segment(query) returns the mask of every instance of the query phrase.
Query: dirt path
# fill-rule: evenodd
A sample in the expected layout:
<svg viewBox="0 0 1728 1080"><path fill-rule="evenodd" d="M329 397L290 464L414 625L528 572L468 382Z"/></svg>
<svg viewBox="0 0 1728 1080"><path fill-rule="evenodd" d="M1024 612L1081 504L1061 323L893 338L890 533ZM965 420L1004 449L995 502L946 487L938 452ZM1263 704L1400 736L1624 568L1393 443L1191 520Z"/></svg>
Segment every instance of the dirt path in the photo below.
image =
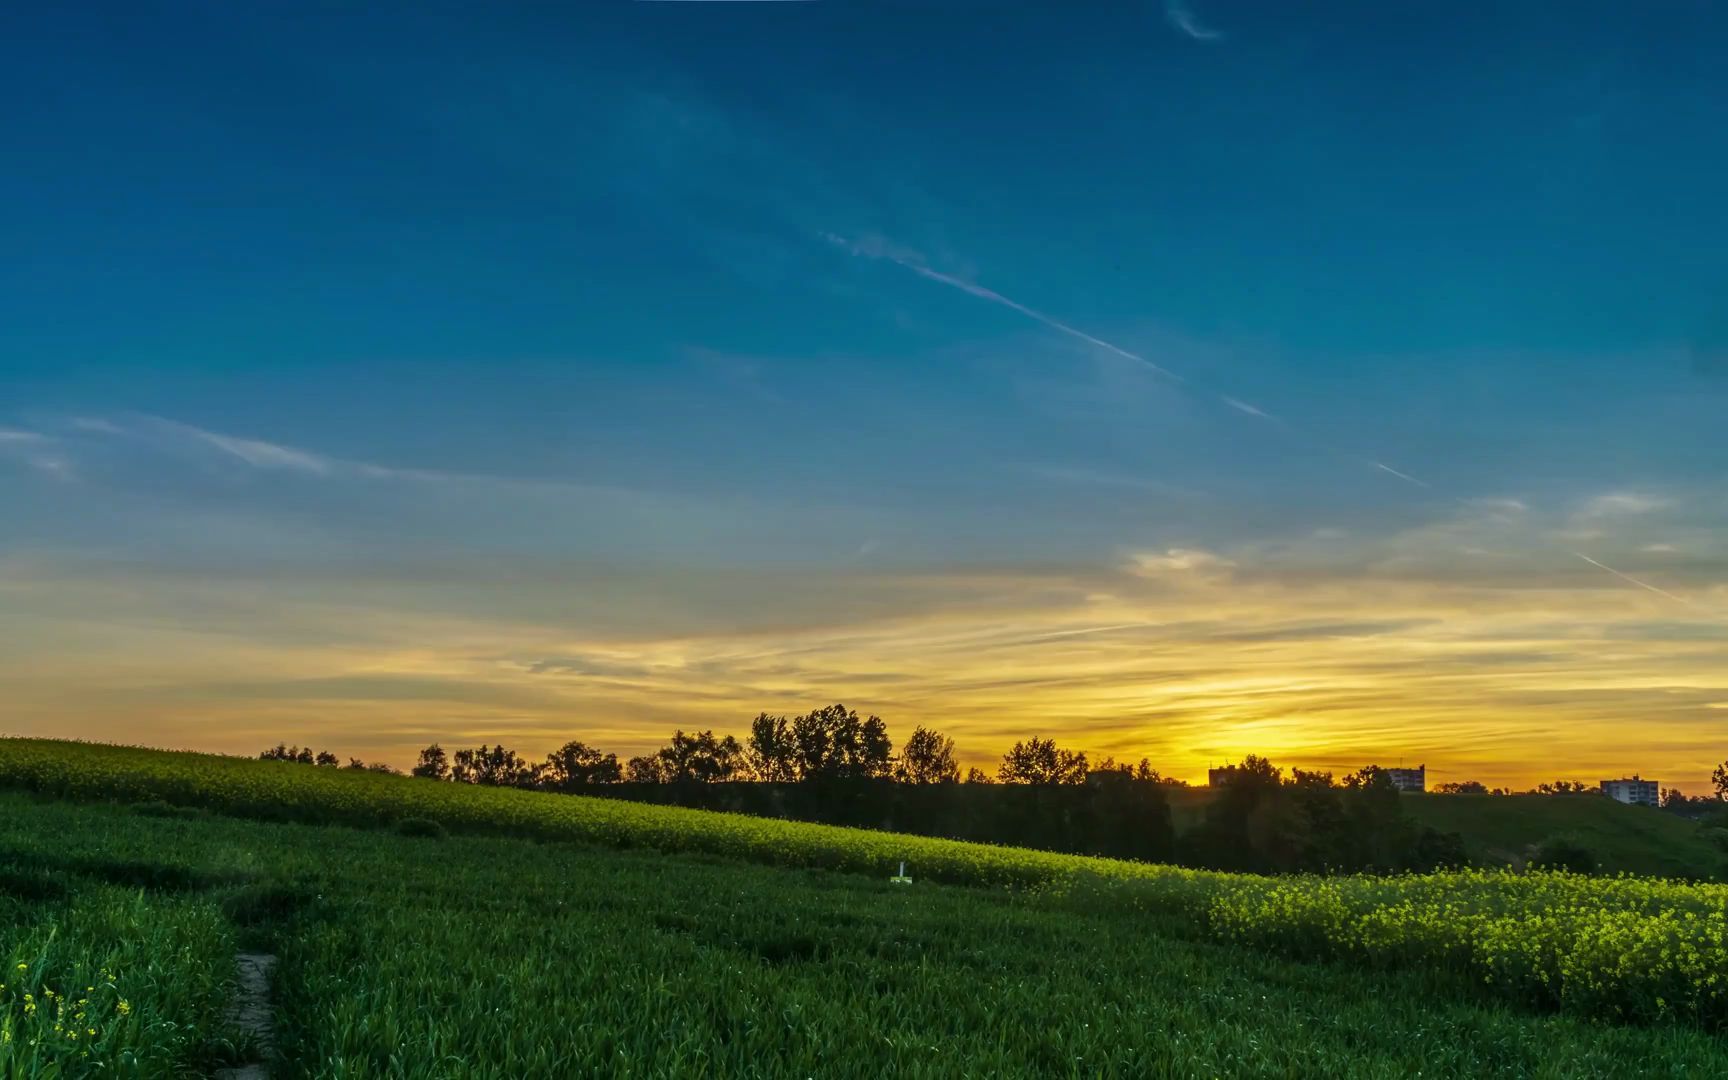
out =
<svg viewBox="0 0 1728 1080"><path fill-rule="evenodd" d="M227 1009L227 1019L230 1024L251 1036L259 1055L267 1060L273 1052L273 1017L270 1005L270 977L277 959L269 954L237 954L235 991ZM244 1066L220 1070L215 1074L218 1080L266 1080L269 1072L263 1064L255 1063Z"/></svg>

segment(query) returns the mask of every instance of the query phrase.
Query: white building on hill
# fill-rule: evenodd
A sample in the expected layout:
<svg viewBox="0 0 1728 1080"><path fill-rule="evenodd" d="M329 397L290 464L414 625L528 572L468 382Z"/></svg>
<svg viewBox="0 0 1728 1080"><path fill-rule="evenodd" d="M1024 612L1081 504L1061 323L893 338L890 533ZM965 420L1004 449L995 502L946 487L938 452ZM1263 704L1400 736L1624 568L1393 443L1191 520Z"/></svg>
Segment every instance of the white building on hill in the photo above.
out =
<svg viewBox="0 0 1728 1080"><path fill-rule="evenodd" d="M1613 780L1605 780L1600 783L1602 792L1618 802L1634 805L1658 806L1660 797L1659 781L1642 779L1635 774L1632 778Z"/></svg>
<svg viewBox="0 0 1728 1080"><path fill-rule="evenodd" d="M1386 768L1382 770L1396 789L1402 792L1425 793L1425 764L1412 768Z"/></svg>

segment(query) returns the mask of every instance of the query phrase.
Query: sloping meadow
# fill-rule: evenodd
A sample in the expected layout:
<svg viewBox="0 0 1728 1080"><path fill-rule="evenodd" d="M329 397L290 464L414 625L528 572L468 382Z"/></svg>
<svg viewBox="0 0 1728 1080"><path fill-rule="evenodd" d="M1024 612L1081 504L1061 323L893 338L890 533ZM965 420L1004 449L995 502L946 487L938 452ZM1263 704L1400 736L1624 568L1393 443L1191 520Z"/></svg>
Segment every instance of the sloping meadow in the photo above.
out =
<svg viewBox="0 0 1728 1080"><path fill-rule="evenodd" d="M1342 960L1387 969L1448 970L1486 994L1541 1008L1623 1020L1670 1020L1728 1031L1728 886L1687 884L1647 878L1587 878L1560 874L1466 871L1394 877L1272 878L1224 874L598 799L449 784L286 763L56 741L0 739L0 786L79 800L163 803L245 818L373 828L431 821L454 833L498 834L603 846L701 854L756 863L890 877L903 860L913 880L1026 891L1051 904L1145 914L1150 927L1305 959Z"/></svg>

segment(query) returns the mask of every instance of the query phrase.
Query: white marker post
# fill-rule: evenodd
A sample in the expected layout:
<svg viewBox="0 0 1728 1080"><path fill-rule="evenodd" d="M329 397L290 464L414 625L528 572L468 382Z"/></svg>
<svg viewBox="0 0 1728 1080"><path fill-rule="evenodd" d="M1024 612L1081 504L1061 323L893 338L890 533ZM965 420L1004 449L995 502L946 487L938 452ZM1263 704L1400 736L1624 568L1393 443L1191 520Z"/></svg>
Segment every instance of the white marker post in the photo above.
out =
<svg viewBox="0 0 1728 1080"><path fill-rule="evenodd" d="M912 883L912 878L906 875L905 862L901 860L899 874L891 878L891 883L908 885Z"/></svg>

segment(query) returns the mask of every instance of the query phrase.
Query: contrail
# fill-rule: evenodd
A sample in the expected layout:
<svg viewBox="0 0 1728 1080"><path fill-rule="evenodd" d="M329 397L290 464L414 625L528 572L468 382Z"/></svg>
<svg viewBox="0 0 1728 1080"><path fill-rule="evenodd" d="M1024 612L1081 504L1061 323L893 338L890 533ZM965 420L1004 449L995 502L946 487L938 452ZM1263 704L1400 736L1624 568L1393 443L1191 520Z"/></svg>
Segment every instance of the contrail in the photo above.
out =
<svg viewBox="0 0 1728 1080"><path fill-rule="evenodd" d="M878 247L864 247L829 232L824 238L854 255L890 261L925 278L1017 312L1053 329L1113 354L1141 364L1175 382L1213 394L1226 405L1244 414L1276 423L1288 430L1294 430L1267 412L1238 398L1199 386L1187 378L1124 348L1089 334L993 290L932 269L918 262ZM1626 574L1579 552L1572 552L1579 558L1634 585L1696 610L1702 610L1692 601ZM1356 458L1377 470L1411 485L1432 491L1432 484L1377 460ZM1324 447L1331 453L1340 453L1334 448Z"/></svg>
<svg viewBox="0 0 1728 1080"><path fill-rule="evenodd" d="M1378 461L1369 461L1372 466L1377 469L1407 482L1426 489L1431 489L1432 485L1428 483Z"/></svg>
<svg viewBox="0 0 1728 1080"><path fill-rule="evenodd" d="M987 287L932 269L918 260L896 253L883 244L863 245L833 233L822 233L824 240L856 256L889 261L924 278L1016 312L1055 330L1110 353L1141 365L1175 383L1211 394L1228 407L1247 415L1276 424L1288 431L1296 431L1290 425L1257 406L1211 388L1200 386L1187 377L1120 346L1081 330ZM1405 482L1428 490L1432 485L1375 460L1367 459L1366 464ZM1328 453L1347 458L1353 455L1322 445Z"/></svg>
<svg viewBox="0 0 1728 1080"><path fill-rule="evenodd" d="M1227 395L1220 395L1224 403L1237 410L1251 416L1269 420L1276 420L1268 412L1252 404Z"/></svg>
<svg viewBox="0 0 1728 1080"><path fill-rule="evenodd" d="M1188 382L1185 377L1146 358L1105 340L1096 337L988 288L932 269L922 264L885 251L867 249L833 234L826 234L827 239L856 255L887 260L928 279L1017 312L1051 328L1113 354L1144 366L1177 383Z"/></svg>
<svg viewBox="0 0 1728 1080"><path fill-rule="evenodd" d="M1187 382L1184 377L1144 357L1073 327L992 290L890 255L884 257L926 278L958 289L976 297L1001 305L1033 319L1051 328L1121 357L1138 363L1177 383Z"/></svg>
<svg viewBox="0 0 1728 1080"><path fill-rule="evenodd" d="M1697 608L1696 604L1688 599L1641 580L1607 565L1583 553L1574 551L1575 556L1596 567L1641 588L1692 608Z"/></svg>

